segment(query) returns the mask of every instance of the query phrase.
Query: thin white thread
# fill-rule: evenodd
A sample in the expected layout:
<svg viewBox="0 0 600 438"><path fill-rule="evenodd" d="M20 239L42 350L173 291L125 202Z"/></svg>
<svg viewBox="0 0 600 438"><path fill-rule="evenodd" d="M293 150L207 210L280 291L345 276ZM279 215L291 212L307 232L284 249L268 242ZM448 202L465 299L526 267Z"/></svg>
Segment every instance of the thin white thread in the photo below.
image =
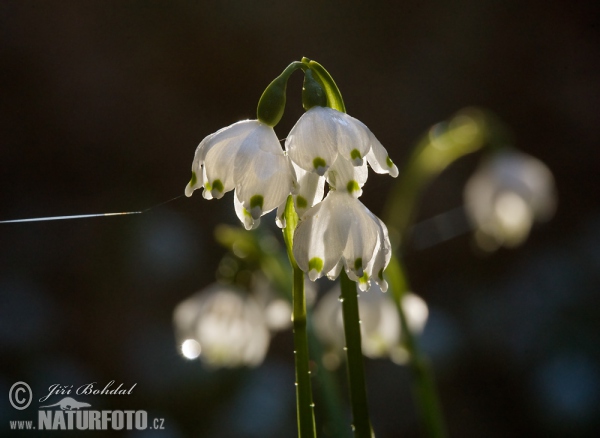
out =
<svg viewBox="0 0 600 438"><path fill-rule="evenodd" d="M19 219L0 221L0 224L11 223L40 222L46 221L63 220L78 219L98 217L104 217L126 215L141 214L155 208L171 202L180 198L185 195L180 195L178 196L150 207L141 211L122 212L78 215L59 216L43 217L33 218Z"/></svg>

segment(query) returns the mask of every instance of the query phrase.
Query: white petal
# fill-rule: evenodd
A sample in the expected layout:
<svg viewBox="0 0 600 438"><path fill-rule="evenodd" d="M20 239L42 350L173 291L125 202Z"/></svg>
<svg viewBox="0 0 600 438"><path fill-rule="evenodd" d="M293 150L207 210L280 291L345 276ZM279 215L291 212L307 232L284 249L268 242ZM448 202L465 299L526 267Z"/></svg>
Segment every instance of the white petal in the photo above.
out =
<svg viewBox="0 0 600 438"><path fill-rule="evenodd" d="M260 225L260 219L255 220L249 212L245 209L243 205L238 198L237 191L234 194L234 207L236 214L246 229L246 230L250 230L255 229Z"/></svg>
<svg viewBox="0 0 600 438"><path fill-rule="evenodd" d="M362 122L344 113L328 108L329 112L329 116L335 123L337 128L336 133L336 141L338 148L338 153L344 158L349 161L355 166L359 166L363 164L363 158L368 152L370 148L370 138L371 132Z"/></svg>
<svg viewBox="0 0 600 438"><path fill-rule="evenodd" d="M291 159L299 166L305 170L315 172L322 176L328 168L332 165L336 158L338 153L338 149L336 141L336 121L329 116L331 109L315 106L303 114L287 136L285 147Z"/></svg>
<svg viewBox="0 0 600 438"><path fill-rule="evenodd" d="M329 272L338 264L345 246L352 221L351 217L345 214L347 209L343 207L339 197L332 190L324 200L307 211L295 232L294 239L293 252L299 267L308 274L310 279L314 280Z"/></svg>
<svg viewBox="0 0 600 438"><path fill-rule="evenodd" d="M369 212L377 222L378 230L378 242L372 259L368 263L365 269L369 280L375 281L379 286L383 292L387 291L388 285L383 276L383 272L389 263L392 254L391 245L388 234L387 228L382 221L370 212Z"/></svg>
<svg viewBox="0 0 600 438"><path fill-rule="evenodd" d="M398 170L396 166L389 157L389 156L386 150L372 133L370 133L370 140L371 148L366 157L369 164L374 171L381 174L388 173L394 178L398 176Z"/></svg>
<svg viewBox="0 0 600 438"><path fill-rule="evenodd" d="M289 164L289 158L283 152L272 128L263 125L261 129L256 131L254 135L247 138L240 148L234 162L234 168L236 189L239 199L255 219L283 204L295 185L295 175L292 168Z"/></svg>
<svg viewBox="0 0 600 438"><path fill-rule="evenodd" d="M282 229L286 227L285 209L287 204L287 199L277 208L276 217L276 225L280 228Z"/></svg>
<svg viewBox="0 0 600 438"><path fill-rule="evenodd" d="M205 190L211 191L212 196L216 198L220 198L227 192L235 188L234 174L233 169L235 159L242 145L250 140L260 137L256 131L260 132L263 125L259 122L255 120L246 120L234 124L221 130L209 137L204 145L199 146L204 156L204 167L206 171L206 181Z"/></svg>
<svg viewBox="0 0 600 438"><path fill-rule="evenodd" d="M323 199L324 193L324 186L325 178L313 172L309 172L301 168L292 162L294 170L296 175L298 187L297 192L294 196L295 207L298 215L302 217L306 210L318 203Z"/></svg>
<svg viewBox="0 0 600 438"><path fill-rule="evenodd" d="M368 171L366 162L359 166L354 166L350 161L338 156L338 157L332 166L328 171L326 176L328 182L335 190L348 193L354 197L358 197L362 195L362 188L368 177Z"/></svg>
<svg viewBox="0 0 600 438"><path fill-rule="evenodd" d="M340 260L333 269L329 271L326 275L328 279L333 281L334 280L338 277L344 265L342 260L340 258Z"/></svg>
<svg viewBox="0 0 600 438"><path fill-rule="evenodd" d="M363 276L364 270L373 257L378 244L380 230L378 221L372 214L360 201L340 192L339 196L344 200L347 206L346 214L352 217L352 221L347 242L343 252L343 256L347 272L356 276L355 281Z"/></svg>

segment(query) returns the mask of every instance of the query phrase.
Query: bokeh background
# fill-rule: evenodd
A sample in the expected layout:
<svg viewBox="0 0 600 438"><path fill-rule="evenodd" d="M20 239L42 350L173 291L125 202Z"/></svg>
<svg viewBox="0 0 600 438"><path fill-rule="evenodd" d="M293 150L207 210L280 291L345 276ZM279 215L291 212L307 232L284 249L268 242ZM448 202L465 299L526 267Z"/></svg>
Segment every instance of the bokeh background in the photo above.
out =
<svg viewBox="0 0 600 438"><path fill-rule="evenodd" d="M500 1L488 0L376 2L206 1L0 1L0 7L0 220L45 216L141 210L182 194L196 146L203 137L242 118L254 118L256 103L265 86L290 62L305 56L319 61L332 73L344 95L349 113L369 125L401 169L417 140L433 125L468 105L488 107L511 127L518 148L543 160L556 176L559 208L552 222L536 227L523 247L485 255L475 250L468 233L421 251L409 243L404 250L411 284L430 306L430 319L421 340L434 365L451 437L592 437L600 432L600 151L600 22L596 2ZM131 396L86 398L93 406L108 409L143 409L166 420L164 431L145 434L164 437L295 437L295 416L291 334L276 335L265 363L255 370L213 371L181 357L174 339L171 318L174 305L211 282L224 250L215 243L212 230L219 223L237 224L230 195L220 202L204 201L198 193L139 215L100 219L0 225L0 431L9 437L8 420L35 418L36 407L20 412L11 408L6 395L13 382L26 380L39 398L52 383L79 385L87 382L137 384ZM408 370L385 360L367 360L367 374L373 421L379 437L420 437ZM430 186L422 198L419 221L462 206L462 189L479 156L458 161ZM286 115L276 131L282 139L301 114L299 74L290 80ZM362 200L378 215L393 182L385 176L371 176Z"/></svg>

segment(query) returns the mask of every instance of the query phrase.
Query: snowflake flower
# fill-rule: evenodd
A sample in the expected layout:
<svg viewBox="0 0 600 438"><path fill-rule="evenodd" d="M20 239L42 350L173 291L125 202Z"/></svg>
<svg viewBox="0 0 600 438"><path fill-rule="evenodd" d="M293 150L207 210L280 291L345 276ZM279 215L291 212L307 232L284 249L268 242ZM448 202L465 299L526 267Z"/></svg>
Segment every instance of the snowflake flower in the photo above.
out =
<svg viewBox="0 0 600 438"><path fill-rule="evenodd" d="M368 128L360 121L344 113L328 107L314 106L303 114L290 132L286 140L285 147L291 159L302 169L315 172L321 176L330 168L339 156L356 166L361 166L365 158L373 170L378 173L388 173L395 178L398 174L398 170L390 158L386 150Z"/></svg>
<svg viewBox="0 0 600 438"><path fill-rule="evenodd" d="M343 266L351 279L358 282L361 290L366 290L370 285L372 279L381 286L382 290L387 290L387 284L383 278L383 271L389 262L391 255L391 246L385 224L365 207L359 200L342 191L331 190L323 201L307 211L302 218L294 234L293 254L300 268L309 274L309 278L313 281L325 274L331 279L336 279Z"/></svg>
<svg viewBox="0 0 600 438"><path fill-rule="evenodd" d="M273 128L257 120L247 120L235 123L208 136L197 147L192 167L192 177L185 190L186 196L191 196L194 190L203 187L203 195L205 199L220 198L229 191L235 190L234 203L237 215L248 230L258 226L260 217L285 203L288 195L296 189L296 176L288 157L283 152Z"/></svg>

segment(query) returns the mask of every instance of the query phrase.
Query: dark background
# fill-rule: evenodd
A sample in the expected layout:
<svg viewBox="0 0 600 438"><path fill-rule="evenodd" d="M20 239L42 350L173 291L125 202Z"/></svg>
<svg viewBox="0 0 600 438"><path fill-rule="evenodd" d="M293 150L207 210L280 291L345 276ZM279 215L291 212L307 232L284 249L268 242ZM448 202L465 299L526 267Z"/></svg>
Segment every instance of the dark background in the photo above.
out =
<svg viewBox="0 0 600 438"><path fill-rule="evenodd" d="M421 342L433 361L451 437L597 437L600 420L600 199L599 195L600 23L596 2L500 1L489 0L377 2L205 1L1 1L0 6L0 220L45 216L141 210L183 193L196 145L207 135L242 118L254 118L256 103L265 86L290 62L305 56L319 61L331 72L342 91L349 113L369 126L401 169L417 139L431 126L470 104L490 108L511 127L518 148L543 160L556 176L560 206L552 222L536 227L524 246L485 257L473 250L471 237L464 235L425 250L404 249L413 289L427 300L432 315ZM77 385L86 382L137 384L132 396L91 397L86 400L105 409L143 409L166 420L166 431L146 434L164 437L294 437L295 417L291 335L286 333L276 336L265 364L254 370L212 372L179 356L171 325L171 312L178 302L214 281L214 271L224 251L214 243L213 228L221 222L237 225L230 195L220 201L205 201L198 193L141 215L101 219L0 225L0 431L8 436L8 419L35 419L36 403L22 413L11 408L6 395L14 381L28 381L38 398L52 382ZM380 437L420 437L407 368L382 360L366 362L374 428ZM452 166L425 192L419 217L424 219L460 206L463 186L478 157L469 157ZM300 74L290 80L286 115L276 131L282 139L300 115ZM371 174L362 201L379 215L392 179Z"/></svg>

